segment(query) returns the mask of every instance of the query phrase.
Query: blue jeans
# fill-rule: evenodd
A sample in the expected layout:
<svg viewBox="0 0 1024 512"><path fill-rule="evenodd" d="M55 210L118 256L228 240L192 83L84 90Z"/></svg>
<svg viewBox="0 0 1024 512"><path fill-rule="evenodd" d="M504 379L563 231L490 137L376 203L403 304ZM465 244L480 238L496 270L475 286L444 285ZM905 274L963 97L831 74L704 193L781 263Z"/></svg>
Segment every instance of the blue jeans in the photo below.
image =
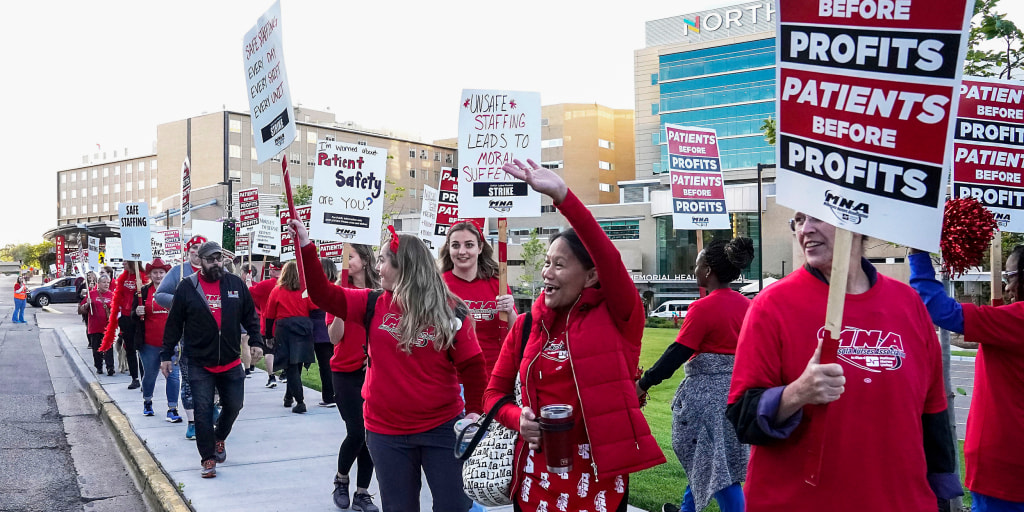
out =
<svg viewBox="0 0 1024 512"><path fill-rule="evenodd" d="M214 373L192 363L188 369L188 373L195 410L195 420L197 447L203 462L214 458L216 441L225 441L243 405L245 374L241 364L223 373ZM215 427L213 422L214 410L214 390L219 394L222 410Z"/></svg>
<svg viewBox="0 0 1024 512"><path fill-rule="evenodd" d="M1024 502L1012 502L977 493L972 491L972 506L971 508L972 512L1024 512Z"/></svg>
<svg viewBox="0 0 1024 512"><path fill-rule="evenodd" d="M743 512L745 508L745 503L742 489L740 483L735 483L715 493L714 497L718 504L721 512ZM682 504L680 508L680 512L696 512L695 504L689 484L684 491Z"/></svg>
<svg viewBox="0 0 1024 512"><path fill-rule="evenodd" d="M143 344L139 351L139 356L141 359L143 367L142 390L144 401L152 401L157 376L160 372L160 354L161 348L147 344ZM168 408L175 409L178 401L180 384L180 374L178 365L173 365L171 374L166 379L166 395Z"/></svg>
<svg viewBox="0 0 1024 512"><path fill-rule="evenodd" d="M18 299L14 299L15 306L12 318L12 323L24 323L24 312L26 305L26 299Z"/></svg>
<svg viewBox="0 0 1024 512"><path fill-rule="evenodd" d="M433 499L433 512L464 512L470 509L472 502L464 493L462 485L462 462L454 457L453 452L455 441L454 425L458 418L453 419L433 429L421 433L405 435L387 435L366 431L366 440L376 470L384 512L416 512L420 510L421 471L425 474Z"/></svg>

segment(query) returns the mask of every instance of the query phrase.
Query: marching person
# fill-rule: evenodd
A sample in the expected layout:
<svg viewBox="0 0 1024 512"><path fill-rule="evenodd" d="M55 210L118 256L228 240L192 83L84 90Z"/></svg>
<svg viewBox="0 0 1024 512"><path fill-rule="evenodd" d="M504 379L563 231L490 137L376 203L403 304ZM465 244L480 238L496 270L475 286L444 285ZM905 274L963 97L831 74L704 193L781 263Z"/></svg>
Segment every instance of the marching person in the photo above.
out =
<svg viewBox="0 0 1024 512"><path fill-rule="evenodd" d="M244 326L250 334L250 344L258 349L263 346L252 298L240 277L223 271L223 254L218 242L206 242L199 247L197 254L201 263L201 270L181 282L176 289L166 324L160 356L162 372L166 378L172 370L174 350L179 340L183 340L184 351L188 356L189 370L186 375L192 390L195 408L197 447L201 457L203 478L216 477L216 465L226 460L225 442L243 405L245 375L240 360L240 326ZM222 410L214 426L214 390L219 394Z"/></svg>
<svg viewBox="0 0 1024 512"><path fill-rule="evenodd" d="M318 405L322 407L336 407L335 396L330 362L334 353L334 345L332 345L326 320L327 313L318 308L310 312L309 317L312 323L314 348L315 355L321 382L321 399ZM338 272L335 262L329 258L323 257L321 261L321 265L330 282L334 283L337 279Z"/></svg>
<svg viewBox="0 0 1024 512"><path fill-rule="evenodd" d="M150 282L142 288L140 295L133 302L133 317L137 324L136 335L140 358L143 367L142 390L144 404L143 411L144 416L155 416L152 401L156 381L160 368L160 354L168 311L155 301L155 294L171 265L164 263L161 258L157 258L145 266L145 270ZM172 359L173 367L171 373L166 377L165 394L168 406L166 421L177 424L183 420L178 413L177 406L180 388L180 375L176 355Z"/></svg>
<svg viewBox="0 0 1024 512"><path fill-rule="evenodd" d="M344 319L327 312L327 321L329 337L334 346L334 353L330 361L330 366L338 409L345 426L346 436L339 449L338 470L334 480L333 500L338 508L347 509L351 506L365 512L377 512L368 490L372 478L374 465L365 441L365 432L362 391L366 373L366 354L363 348L367 336L362 318L349 317ZM348 257L348 269L343 271L336 284L345 288L375 290L380 288L380 276L372 263L374 259L372 247L354 243ZM356 493L349 499L349 472L357 459ZM325 270L328 280L334 283L337 276L330 273L329 265Z"/></svg>
<svg viewBox="0 0 1024 512"><path fill-rule="evenodd" d="M641 412L634 381L638 367L644 323L643 304L615 246L580 200L568 188L560 176L530 160L525 164L518 160L503 166L504 171L526 182L533 189L552 198L554 204L573 227L552 237L543 268L544 287L528 315L522 315L506 339L492 373L485 397L485 411L513 392L518 375L523 405L505 404L495 416L503 425L520 433L513 462L512 498L518 510L533 512L557 509L561 511L627 510L629 474L666 462ZM544 446L539 420L543 407L571 405L572 425L567 446ZM562 473L549 472L544 452L557 450L566 450L572 468L564 467ZM526 346L520 349L526 317L531 319Z"/></svg>
<svg viewBox="0 0 1024 512"><path fill-rule="evenodd" d="M975 362L975 379L967 422L964 456L966 468L966 486L972 493L972 510L983 512L1024 511L1024 489L1020 484L1020 478L1024 473L1024 448L1017 439L1024 430L1024 402L1019 391L1024 388L1024 340L1020 332L1024 322L1024 280L1020 275L1024 261L1024 245L1017 245L1007 258L1004 274L1004 293L1011 302L1002 306L980 306L970 303L961 304L947 296L942 283L936 280L929 254L915 249L910 256L910 283L924 301L933 322L941 328L964 335L965 341L980 343Z"/></svg>
<svg viewBox="0 0 1024 512"><path fill-rule="evenodd" d="M739 336L727 412L740 441L752 445L744 493L748 511L849 511L886 510L933 512L940 501L963 494L953 472L956 458L947 414L940 347L927 310L910 287L879 273L864 257L864 236L853 235L838 358L836 363L821 364L836 227L798 211L791 223L806 264L760 293L751 304ZM822 404L828 404L827 426L824 418ZM804 479L817 477L816 485L809 485Z"/></svg>
<svg viewBox="0 0 1024 512"><path fill-rule="evenodd" d="M502 335L515 323L517 315L510 289L499 290L498 265L493 258L493 249L483 237L478 226L469 221L461 221L449 228L445 243L440 252L441 270L445 282L453 293L465 302L475 320L475 329L485 360L485 374L488 378L497 359L504 339ZM499 312L507 313L507 323L504 327L500 325Z"/></svg>
<svg viewBox="0 0 1024 512"><path fill-rule="evenodd" d="M300 244L310 299L326 311L344 319L361 319L371 307L374 314L369 322L368 369L363 395L367 442L376 470L385 512L418 511L422 472L432 477L427 479L437 511L465 512L472 503L462 489L461 462L453 456L455 441L454 426L466 410L471 419L480 415L484 386L484 363L468 312L462 301L448 290L426 245L417 237L392 233L390 241L382 246L376 263L384 292L371 302L370 290L355 290L330 284L320 267L317 252L301 222L291 218L288 226ZM465 384L465 403L460 395L459 381Z"/></svg>
<svg viewBox="0 0 1024 512"><path fill-rule="evenodd" d="M12 323L27 323L24 319L24 313L26 305L27 295L29 290L26 284L26 279L20 274L14 287L14 300L15 306L12 318Z"/></svg>
<svg viewBox="0 0 1024 512"><path fill-rule="evenodd" d="M261 281L253 285L249 285L249 290L260 318L261 329L265 329L266 323L265 311L267 302L271 293L277 286L281 273L282 268L280 262L268 262L270 278ZM266 347L263 355L267 369L268 379L265 387L274 389L277 385L277 380L275 375L274 354L276 347L275 341L266 331L261 331ZM257 357L251 360L254 365L260 359Z"/></svg>
<svg viewBox="0 0 1024 512"><path fill-rule="evenodd" d="M135 341L136 322L132 317L132 304L138 293L141 284L146 284L149 279L142 276L142 262L127 261L123 272L116 278L113 290L114 296L111 314L100 351L110 350L114 346L115 334L123 352L132 381L127 389L136 389L140 387L139 374L139 363ZM122 374L126 369L122 366Z"/></svg>
<svg viewBox="0 0 1024 512"><path fill-rule="evenodd" d="M99 277L96 290L89 289L78 307L79 314L87 315L87 334L93 354L94 364L98 375L103 374L103 365L106 364L108 376L113 376L115 372L113 351L109 350L101 353L100 349L109 317L114 294L109 290L110 282L110 276L103 274Z"/></svg>
<svg viewBox="0 0 1024 512"><path fill-rule="evenodd" d="M751 238L736 238L732 240L714 240L697 256L695 272L697 285L707 290L708 295L695 301L690 305L677 338L637 383L638 396L643 396L652 387L671 377L680 366L684 366L686 377L680 384L672 405L672 440L673 448L688 477L689 482L684 492L681 505L665 504L661 512L694 512L705 508L714 495L721 512L741 512L745 509L741 484L746 474L749 448L738 441L734 428L726 419L725 411L738 337L750 300L728 286L753 261L754 247Z"/></svg>
<svg viewBox="0 0 1024 512"><path fill-rule="evenodd" d="M308 297L303 297L304 291L301 287L296 263L290 260L281 271L278 283L269 296L264 312L265 336L274 339L275 351L275 360L284 367L287 377L284 407L291 407L293 413L305 413L307 409L305 404L301 375L302 367L315 361L312 336L313 328L309 313L317 308Z"/></svg>

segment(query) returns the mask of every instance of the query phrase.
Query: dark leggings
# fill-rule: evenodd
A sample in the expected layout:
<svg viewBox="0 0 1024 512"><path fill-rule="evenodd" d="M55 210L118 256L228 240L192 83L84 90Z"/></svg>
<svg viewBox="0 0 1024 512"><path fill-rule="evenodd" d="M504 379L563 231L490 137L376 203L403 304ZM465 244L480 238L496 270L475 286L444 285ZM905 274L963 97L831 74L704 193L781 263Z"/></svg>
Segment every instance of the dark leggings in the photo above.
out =
<svg viewBox="0 0 1024 512"><path fill-rule="evenodd" d="M114 371L114 359L113 350L108 350L104 353L99 351L105 333L99 333L87 334L88 339L93 353L94 365L98 373L102 373L104 363L105 361L108 371Z"/></svg>
<svg viewBox="0 0 1024 512"><path fill-rule="evenodd" d="M287 379L285 398L294 398L295 402L304 403L303 387L301 379L302 363L296 363L294 364L288 364L285 370L285 374Z"/></svg>
<svg viewBox="0 0 1024 512"><path fill-rule="evenodd" d="M134 340L134 331L135 327L129 317L122 316L118 320L119 327L121 332L119 335L128 365L129 373L132 379L139 379L139 361L137 351Z"/></svg>
<svg viewBox="0 0 1024 512"><path fill-rule="evenodd" d="M335 403L335 395L333 383L332 372L330 368L330 360L334 353L334 346L330 343L317 342L313 345L322 385L321 391L322 397L322 401L326 403Z"/></svg>
<svg viewBox="0 0 1024 512"><path fill-rule="evenodd" d="M365 377L365 370L360 370L353 372L331 372L336 401L338 410L345 424L347 435L340 447L338 461L338 473L347 476L354 462L358 459L358 465L356 482L357 488L368 488L373 472L373 462L365 443L365 432L363 420L363 402L361 391Z"/></svg>

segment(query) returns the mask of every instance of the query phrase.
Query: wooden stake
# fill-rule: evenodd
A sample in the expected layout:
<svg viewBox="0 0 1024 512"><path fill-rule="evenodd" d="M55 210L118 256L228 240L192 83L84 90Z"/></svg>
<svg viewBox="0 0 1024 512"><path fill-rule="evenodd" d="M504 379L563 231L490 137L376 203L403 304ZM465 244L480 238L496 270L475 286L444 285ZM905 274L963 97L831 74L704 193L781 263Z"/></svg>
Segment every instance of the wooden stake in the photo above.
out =
<svg viewBox="0 0 1024 512"><path fill-rule="evenodd" d="M499 276L498 295L504 295L508 289L507 280L507 239L508 235L507 218L498 218L498 258ZM507 328L508 316L506 312L503 311L499 313L500 325Z"/></svg>
<svg viewBox="0 0 1024 512"><path fill-rule="evenodd" d="M696 230L697 243L698 255L702 252L704 248L703 237L703 230ZM699 297L704 298L706 295L706 289L703 287L699 287Z"/></svg>
<svg viewBox="0 0 1024 512"><path fill-rule="evenodd" d="M1003 304L1002 285L1002 264L1001 235L997 230L991 242L991 306L999 306Z"/></svg>

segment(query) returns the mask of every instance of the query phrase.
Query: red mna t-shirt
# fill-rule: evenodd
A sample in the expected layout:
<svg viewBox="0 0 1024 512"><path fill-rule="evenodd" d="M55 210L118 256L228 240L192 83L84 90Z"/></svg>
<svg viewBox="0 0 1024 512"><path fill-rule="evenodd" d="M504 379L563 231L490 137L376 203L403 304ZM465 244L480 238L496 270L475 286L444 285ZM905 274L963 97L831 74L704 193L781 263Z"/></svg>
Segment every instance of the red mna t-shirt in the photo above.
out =
<svg viewBox="0 0 1024 512"><path fill-rule="evenodd" d="M451 292L463 300L470 311L470 315L474 317L477 338L485 359L485 374L488 379L499 354L504 341L500 335L502 323L496 305L499 280L495 278L467 281L455 275L452 271L444 272L443 277ZM511 294L511 290L507 289L506 294Z"/></svg>
<svg viewBox="0 0 1024 512"><path fill-rule="evenodd" d="M150 296L145 299L145 343L151 346L162 347L163 341L163 336L168 316L168 310L164 308L155 301L155 287L150 287Z"/></svg>
<svg viewBox="0 0 1024 512"><path fill-rule="evenodd" d="M707 296L693 302L689 307L681 329L675 341L695 351L695 355L700 353L735 354L736 346L743 321L751 302L741 294L729 288L716 290Z"/></svg>

